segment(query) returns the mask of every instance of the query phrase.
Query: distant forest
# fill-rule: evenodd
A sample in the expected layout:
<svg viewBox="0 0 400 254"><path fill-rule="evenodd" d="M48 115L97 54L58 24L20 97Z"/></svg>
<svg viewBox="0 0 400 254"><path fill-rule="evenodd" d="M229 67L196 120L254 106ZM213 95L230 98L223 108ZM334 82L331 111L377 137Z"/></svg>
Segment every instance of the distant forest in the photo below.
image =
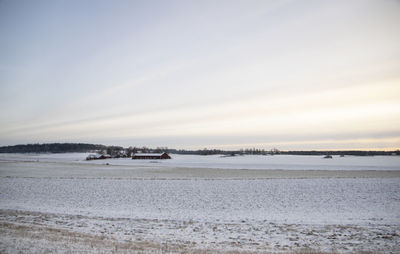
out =
<svg viewBox="0 0 400 254"><path fill-rule="evenodd" d="M76 152L86 152L106 149L107 147L103 145L94 144L76 143L52 143L48 144L30 144L22 145L6 146L0 147L0 153L55 153Z"/></svg>
<svg viewBox="0 0 400 254"><path fill-rule="evenodd" d="M279 154L296 155L344 155L363 156L386 155L400 155L400 150L392 151L365 151L359 150L337 151L281 151L275 148L270 150L252 148L252 149L229 150L209 149L193 150L175 149L171 149L167 147L148 148L146 147L134 147L124 148L120 146L107 146L99 144L73 143L50 143L46 144L31 144L8 146L0 147L0 153L55 153L78 152L95 152L106 153L111 155L120 153L121 151L125 152L129 157L134 153L140 152L151 153L158 153L165 152L177 154L209 155L219 154L230 156L249 154L260 155L275 155Z"/></svg>

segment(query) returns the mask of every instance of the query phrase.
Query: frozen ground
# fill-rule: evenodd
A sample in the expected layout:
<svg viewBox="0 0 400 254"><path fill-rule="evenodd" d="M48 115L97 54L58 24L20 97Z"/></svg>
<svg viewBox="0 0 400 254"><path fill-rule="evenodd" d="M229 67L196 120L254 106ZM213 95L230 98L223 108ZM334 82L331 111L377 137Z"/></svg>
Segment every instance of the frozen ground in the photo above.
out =
<svg viewBox="0 0 400 254"><path fill-rule="evenodd" d="M160 167L206 168L227 169L258 169L309 170L400 170L400 156L344 156L346 157L333 156L333 159L323 159L323 156L309 156L279 155L271 156L253 155L226 157L219 155L202 156L196 155L185 155L171 154L172 160L142 160L120 159L85 161L88 153L69 153L65 154L0 154L0 161L19 161L64 162L94 164L103 164L108 163L112 165L139 166L147 166L155 164Z"/></svg>
<svg viewBox="0 0 400 254"><path fill-rule="evenodd" d="M346 158L335 158L329 162L318 157L284 156L260 156L240 157L239 167L227 167L234 163L232 158L193 156L178 156L170 162L155 163L148 161L137 162L127 159L89 162L83 161L84 154L30 155L14 155L10 156L0 155L0 253L37 252L67 253L71 252L158 253L170 252L174 253L255 252L295 252L312 251L350 253L368 251L376 253L400 253L400 171L396 163L397 157L348 157L348 165L343 162L332 163ZM324 170L315 170L313 166L333 163ZM275 160L276 168L272 169L273 162L263 160ZM255 165L246 168L253 160ZM201 164L202 157L207 161ZM218 161L227 159L228 163Z"/></svg>

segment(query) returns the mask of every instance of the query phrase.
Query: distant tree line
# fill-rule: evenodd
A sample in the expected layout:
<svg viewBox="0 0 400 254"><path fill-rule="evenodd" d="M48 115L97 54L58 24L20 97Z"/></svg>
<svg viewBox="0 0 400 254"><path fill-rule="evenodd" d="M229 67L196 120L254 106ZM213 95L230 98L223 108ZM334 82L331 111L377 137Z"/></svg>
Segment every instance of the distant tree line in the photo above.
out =
<svg viewBox="0 0 400 254"><path fill-rule="evenodd" d="M218 154L231 156L248 154L253 155L273 155L277 154L300 155L344 155L363 156L386 155L400 155L400 150L390 151L363 151L359 150L337 151L281 151L275 148L269 150L252 148L250 149L228 150L212 149L207 149L207 148L195 150L173 149L166 147L149 148L145 146L141 147L130 146L127 149L120 146L107 146L99 144L73 143L50 143L48 144L32 144L8 146L0 147L0 153L55 153L78 152L96 152L102 154L107 154L116 157L122 156L124 157L129 156L129 157L138 152L145 153L160 153L164 152L178 154L207 155L214 155Z"/></svg>
<svg viewBox="0 0 400 254"><path fill-rule="evenodd" d="M77 152L86 152L106 149L107 147L103 145L96 144L74 143L51 143L47 144L26 144L22 145L6 146L0 147L0 153L56 153Z"/></svg>

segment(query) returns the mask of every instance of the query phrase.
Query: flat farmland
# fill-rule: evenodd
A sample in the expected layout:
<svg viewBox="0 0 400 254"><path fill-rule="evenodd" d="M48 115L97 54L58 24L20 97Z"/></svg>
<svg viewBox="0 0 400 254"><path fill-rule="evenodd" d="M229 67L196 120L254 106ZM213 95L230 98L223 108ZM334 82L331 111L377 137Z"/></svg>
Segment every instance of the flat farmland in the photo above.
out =
<svg viewBox="0 0 400 254"><path fill-rule="evenodd" d="M318 170L312 168L317 163L333 163L337 157L330 161L312 157L308 163L311 169L307 169L307 161L300 157L304 169L291 166L298 157L286 158L291 163L280 162L280 168L260 168L260 161L272 158L263 156L244 158L233 167L229 167L231 158L212 157L200 167L199 162L190 165L192 157L177 156L168 162L143 161L137 162L127 159L121 159L86 162L84 154L67 154L63 155L15 155L7 157L2 155L0 163L0 214L1 232L0 251L7 253L52 251L61 253L78 251L93 252L159 253L164 252L187 253L241 252L245 253L296 252L333 252L348 253L368 251L373 252L399 252L400 230L400 173L391 161L380 170L371 168L376 166L355 156L353 164ZM256 165L245 168L245 164L253 161ZM213 160L218 167L206 166ZM366 169L361 169L363 163L370 165ZM202 156L194 157L201 162ZM266 161L267 167L273 163Z"/></svg>

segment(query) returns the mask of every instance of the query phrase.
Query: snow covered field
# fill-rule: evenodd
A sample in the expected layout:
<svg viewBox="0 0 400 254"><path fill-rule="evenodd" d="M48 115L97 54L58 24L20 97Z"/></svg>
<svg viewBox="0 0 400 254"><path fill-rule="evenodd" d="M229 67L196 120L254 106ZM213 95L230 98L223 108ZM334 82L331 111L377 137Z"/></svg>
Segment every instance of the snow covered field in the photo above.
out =
<svg viewBox="0 0 400 254"><path fill-rule="evenodd" d="M350 253L368 251L381 253L400 252L400 161L398 156L382 157L335 157L330 161L317 156L245 156L235 157L172 155L173 159L159 162L116 159L84 162L85 154L2 155L0 159L0 253L37 252L102 252L173 253L256 252L297 252L310 251Z"/></svg>
<svg viewBox="0 0 400 254"><path fill-rule="evenodd" d="M89 153L68 153L66 154L0 154L0 161L30 161L53 162L72 162L81 163L84 161L88 164L103 164L108 163L113 165L140 166L148 166L156 163L160 167L206 168L231 169L272 169L295 170L400 170L400 156L348 156L342 157L333 155L333 159L323 159L323 156L307 156L285 155L266 156L258 155L253 155L226 157L219 155L200 156L198 155L185 155L171 154L172 160L144 160L116 159L85 161L85 159Z"/></svg>

